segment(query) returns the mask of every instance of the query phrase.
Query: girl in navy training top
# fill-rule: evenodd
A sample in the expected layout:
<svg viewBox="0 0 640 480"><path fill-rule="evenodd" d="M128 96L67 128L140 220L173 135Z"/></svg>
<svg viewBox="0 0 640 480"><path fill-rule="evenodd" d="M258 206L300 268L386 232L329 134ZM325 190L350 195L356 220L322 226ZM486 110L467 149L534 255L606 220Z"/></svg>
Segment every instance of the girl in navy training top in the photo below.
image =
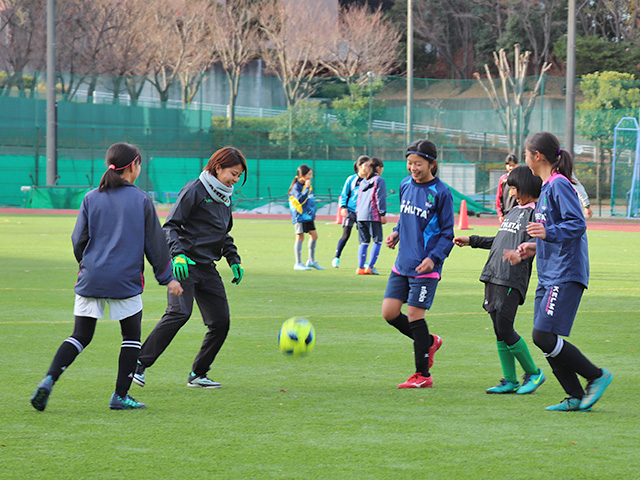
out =
<svg viewBox="0 0 640 480"><path fill-rule="evenodd" d="M141 157L137 147L124 143L117 143L110 147L106 155L107 170L103 176L97 189L91 191L84 197L72 236L73 250L79 265L74 312L75 318L74 332L60 346L46 375L30 399L33 407L42 412L45 408L54 383L91 341L94 335L97 319L103 317L105 304L109 304L110 318L120 322L122 340L115 391L110 398L110 409L121 410L144 408L145 404L138 402L128 394L141 345L141 329L144 256L152 266L156 279L162 285L167 285L170 294L179 295L183 292L180 283L173 277L171 259L165 237L151 199L148 195L133 185L141 170Z"/></svg>
<svg viewBox="0 0 640 480"><path fill-rule="evenodd" d="M521 262L514 266L510 266L505 257L505 251L514 253L518 246L532 237L526 232L526 227L534 218L535 202L541 191L541 179L533 175L529 167L524 164L514 168L509 174L507 180L507 188L511 190L511 195L520 203L506 214L495 237L469 236L459 236L453 239L455 244L462 247L469 245L473 248L491 249L479 281L485 283L484 309L490 314L497 341L497 349L503 373L503 377L499 384L486 390L490 394L525 394L533 392L545 382L545 375L542 370L536 366L526 342L513 328L518 307L524 303L531 274L533 257ZM524 379L520 386L516 374L516 359L524 370Z"/></svg>
<svg viewBox="0 0 640 480"><path fill-rule="evenodd" d="M521 244L518 248L519 258L527 258L537 253L538 286L535 299L533 341L542 350L556 377L568 396L558 404L546 408L552 411L589 411L594 403L601 397L613 377L609 370L598 368L573 345L560 336L569 336L584 289L588 287L589 269L588 249L585 220L576 191L571 181L573 170L573 161L569 152L561 149L557 138L549 132L540 132L529 138L526 147L526 162L536 176L543 180L542 190L535 211L535 222L528 225L527 231L536 241ZM586 391L582 387L578 375L587 379ZM519 260L514 258L512 264Z"/></svg>
<svg viewBox="0 0 640 480"><path fill-rule="evenodd" d="M385 243L390 249L399 244L397 258L389 277L382 305L382 315L386 321L414 342L415 373L405 382L400 384L398 388L426 388L434 386L430 371L435 353L443 343L439 336L430 334L425 318L425 313L431 306L441 274L443 263L453 246L453 230L454 220L451 191L435 175L437 171L437 149L431 141L417 140L408 147L406 154L409 176L402 181L399 191L400 199L400 218L392 233L386 237ZM401 313L402 303L407 303L407 315Z"/></svg>
<svg viewBox="0 0 640 480"><path fill-rule="evenodd" d="M294 270L310 270L314 268L318 270L324 270L315 259L316 243L318 237L314 222L316 213L315 200L311 183L313 176L313 170L308 166L304 164L298 167L296 175L292 182L288 193L290 209L295 230L296 238L294 245L295 262L294 266ZM309 233L308 252L308 259L306 264L302 263L301 258L302 245L305 233Z"/></svg>

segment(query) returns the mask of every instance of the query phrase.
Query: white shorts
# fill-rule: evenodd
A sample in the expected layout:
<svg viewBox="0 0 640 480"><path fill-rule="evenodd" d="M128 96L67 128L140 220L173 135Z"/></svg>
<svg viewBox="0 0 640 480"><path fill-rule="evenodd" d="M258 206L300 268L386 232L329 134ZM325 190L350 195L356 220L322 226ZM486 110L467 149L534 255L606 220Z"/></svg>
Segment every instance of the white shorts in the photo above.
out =
<svg viewBox="0 0 640 480"><path fill-rule="evenodd" d="M103 318L104 314L105 306L108 302L109 308L110 320L119 321L129 317L141 311L143 307L141 295L138 295L124 299L94 298L81 296L76 294L74 309L74 315L95 318Z"/></svg>

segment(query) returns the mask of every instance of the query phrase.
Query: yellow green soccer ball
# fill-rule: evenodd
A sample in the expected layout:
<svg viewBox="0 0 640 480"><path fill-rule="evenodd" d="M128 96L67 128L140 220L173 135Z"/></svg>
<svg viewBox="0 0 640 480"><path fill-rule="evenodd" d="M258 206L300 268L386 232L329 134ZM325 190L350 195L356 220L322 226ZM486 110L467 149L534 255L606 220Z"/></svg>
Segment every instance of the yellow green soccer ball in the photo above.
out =
<svg viewBox="0 0 640 480"><path fill-rule="evenodd" d="M280 330L278 338L278 344L279 348L283 353L295 356L304 355L310 353L313 349L316 339L315 330L310 321L305 318L299 317L292 317L284 322Z"/></svg>

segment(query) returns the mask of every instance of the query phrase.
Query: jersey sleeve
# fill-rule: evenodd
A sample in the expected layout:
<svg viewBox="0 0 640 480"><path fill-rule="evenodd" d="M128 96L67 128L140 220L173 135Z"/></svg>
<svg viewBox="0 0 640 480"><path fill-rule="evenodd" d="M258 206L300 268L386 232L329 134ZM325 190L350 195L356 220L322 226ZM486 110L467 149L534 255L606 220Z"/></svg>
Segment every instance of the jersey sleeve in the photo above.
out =
<svg viewBox="0 0 640 480"><path fill-rule="evenodd" d="M440 198L438 202L438 220L440 228L440 236L435 246L429 256L434 262L442 263L449 254L454 245L453 242L454 234L453 229L454 225L453 204L452 193L443 185L443 189L439 194Z"/></svg>
<svg viewBox="0 0 640 480"><path fill-rule="evenodd" d="M560 220L545 225L546 233L545 241L556 243L580 237L586 230L586 223L577 194L572 184L567 179L562 179L554 182L551 189L551 197Z"/></svg>

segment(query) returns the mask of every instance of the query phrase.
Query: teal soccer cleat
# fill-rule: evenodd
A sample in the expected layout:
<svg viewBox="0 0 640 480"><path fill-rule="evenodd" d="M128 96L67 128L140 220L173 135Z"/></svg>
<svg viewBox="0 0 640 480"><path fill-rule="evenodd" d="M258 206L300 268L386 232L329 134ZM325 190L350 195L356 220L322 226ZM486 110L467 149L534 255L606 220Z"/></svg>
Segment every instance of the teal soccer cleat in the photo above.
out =
<svg viewBox="0 0 640 480"><path fill-rule="evenodd" d="M547 411L561 411L565 412L570 411L590 411L591 408L582 409L580 406L580 399L575 398L571 397L568 397L558 404L547 407L546 408Z"/></svg>
<svg viewBox="0 0 640 480"><path fill-rule="evenodd" d="M110 401L109 408L113 410L120 410L141 409L146 408L146 404L137 401L128 394L123 397L121 397L114 392L111 397Z"/></svg>
<svg viewBox="0 0 640 480"><path fill-rule="evenodd" d="M532 393L544 383L547 378L540 367L538 374L525 374L523 379L522 386L517 389L516 394L528 394Z"/></svg>
<svg viewBox="0 0 640 480"><path fill-rule="evenodd" d="M31 397L31 404L36 410L43 411L45 410L48 400L54 384L54 382L51 376L47 375L38 385L36 390Z"/></svg>
<svg viewBox="0 0 640 480"><path fill-rule="evenodd" d="M602 375L596 379L591 381L587 384L586 393L583 397L580 403L580 409L586 409L592 407L600 398L613 379L611 372L605 369L602 369Z"/></svg>
<svg viewBox="0 0 640 480"><path fill-rule="evenodd" d="M507 394L516 393L519 387L519 382L510 382L503 378L497 386L487 389L486 392L488 394Z"/></svg>

